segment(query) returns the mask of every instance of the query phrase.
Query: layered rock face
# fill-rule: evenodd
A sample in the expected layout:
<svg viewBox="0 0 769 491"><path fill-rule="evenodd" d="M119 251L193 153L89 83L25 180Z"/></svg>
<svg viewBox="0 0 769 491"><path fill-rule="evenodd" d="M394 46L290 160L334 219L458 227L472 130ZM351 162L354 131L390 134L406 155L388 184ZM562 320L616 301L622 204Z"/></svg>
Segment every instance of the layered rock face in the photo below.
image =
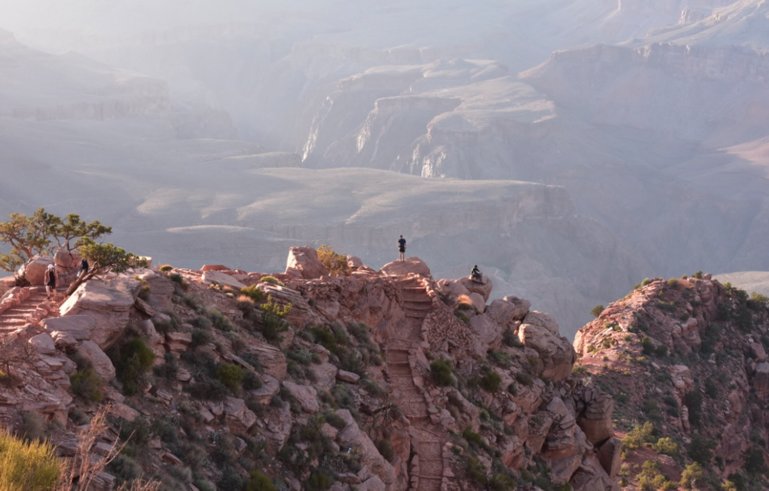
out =
<svg viewBox="0 0 769 491"><path fill-rule="evenodd" d="M29 419L58 421L45 431L67 456L79 437L76 428L96 410L95 400L111 403L113 430L140 425L147 434L129 441L130 451L99 477L107 483L138 477L125 471L127 465L175 489L211 488L234 489L263 478L289 489L305 489L320 481L337 489L485 489L489 481L513 490L546 481L582 490L615 488L610 475L617 460L603 448L612 439L611 406L596 386L570 379L575 352L551 317L530 309L530 302L511 296L491 301L491 281L433 280L429 267L416 256L376 271L349 257L345 275L329 276L330 269L305 247L291 250L286 273L268 276L210 264L198 270L139 271L105 281L88 281L62 304L59 312L21 330L29 335L29 360L12 371L19 383L5 389L0 416L22 432ZM117 434L107 431L99 436L94 455ZM57 377L42 369L55 362L70 377ZM35 379L35 392L25 391L23 382ZM147 355L154 369L137 361Z"/></svg>
<svg viewBox="0 0 769 491"><path fill-rule="evenodd" d="M627 296L605 308L598 318L578 331L574 345L578 354L577 369L615 397L614 419L616 427L625 434L624 480L635 487L659 474L659 487L665 479L677 484L683 475L690 475L695 463L706 471L699 482L720 482L726 479L754 490L766 486L763 462L766 457L767 426L763 414L767 399L767 351L769 340L769 308L764 297L752 297L728 284L723 285L707 276L678 279L646 281ZM642 466L646 460L657 462L645 471Z"/></svg>

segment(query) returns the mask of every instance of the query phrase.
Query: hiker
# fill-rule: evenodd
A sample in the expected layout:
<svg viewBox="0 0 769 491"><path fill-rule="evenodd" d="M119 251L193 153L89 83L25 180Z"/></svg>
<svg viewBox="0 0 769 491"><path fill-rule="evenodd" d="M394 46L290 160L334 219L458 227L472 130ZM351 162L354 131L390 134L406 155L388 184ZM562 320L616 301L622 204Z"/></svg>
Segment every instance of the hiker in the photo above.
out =
<svg viewBox="0 0 769 491"><path fill-rule="evenodd" d="M47 268L44 276L44 280L46 291L47 296L50 300L52 294L55 290L56 284L56 279L55 268L53 264L49 264Z"/></svg>
<svg viewBox="0 0 769 491"><path fill-rule="evenodd" d="M477 265L474 265L474 266L471 272L470 279L474 282L479 283L483 283L482 275Z"/></svg>
<svg viewBox="0 0 769 491"><path fill-rule="evenodd" d="M83 258L81 262L80 269L79 269L77 277L80 278L89 272L89 264L86 258Z"/></svg>
<svg viewBox="0 0 769 491"><path fill-rule="evenodd" d="M400 235L400 237L398 241L399 247L399 257L400 261L404 261L405 259L406 243L406 239L404 239L403 235Z"/></svg>

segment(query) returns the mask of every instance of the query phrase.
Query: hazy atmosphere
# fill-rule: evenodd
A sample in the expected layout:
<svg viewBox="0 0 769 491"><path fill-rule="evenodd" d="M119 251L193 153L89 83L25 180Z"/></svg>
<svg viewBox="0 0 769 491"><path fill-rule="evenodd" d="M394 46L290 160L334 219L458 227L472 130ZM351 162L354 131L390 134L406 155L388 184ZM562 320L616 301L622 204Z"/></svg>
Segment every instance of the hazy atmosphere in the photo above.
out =
<svg viewBox="0 0 769 491"><path fill-rule="evenodd" d="M495 280L494 296L513 294L531 300L534 308L554 314L569 338L590 316L590 308L623 295L644 277L749 272L751 290L765 288L769 257L769 4L763 0L579 0L277 1L130 0L0 1L0 215L39 208L101 220L113 227L112 241L161 263L192 267L214 262L252 271L283 271L288 246L328 244L377 268L396 257L398 234L408 238L408 254L423 258L438 278L466 275L475 263Z"/></svg>

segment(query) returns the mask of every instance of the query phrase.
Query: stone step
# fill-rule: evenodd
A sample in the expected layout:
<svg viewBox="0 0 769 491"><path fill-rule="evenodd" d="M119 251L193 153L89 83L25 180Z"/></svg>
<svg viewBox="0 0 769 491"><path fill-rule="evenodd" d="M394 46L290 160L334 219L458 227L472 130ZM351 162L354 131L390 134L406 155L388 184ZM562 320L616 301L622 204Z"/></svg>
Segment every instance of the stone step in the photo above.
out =
<svg viewBox="0 0 769 491"><path fill-rule="evenodd" d="M426 314L421 312L420 313L414 312L407 312L405 316L406 318L411 319L425 320Z"/></svg>

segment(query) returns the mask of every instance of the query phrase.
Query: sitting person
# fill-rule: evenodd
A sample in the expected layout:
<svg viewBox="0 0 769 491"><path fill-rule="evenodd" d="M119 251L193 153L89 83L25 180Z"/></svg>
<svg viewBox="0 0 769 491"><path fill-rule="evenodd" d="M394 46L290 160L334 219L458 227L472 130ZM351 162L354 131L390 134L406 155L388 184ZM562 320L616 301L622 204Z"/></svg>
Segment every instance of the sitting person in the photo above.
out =
<svg viewBox="0 0 769 491"><path fill-rule="evenodd" d="M483 281L482 275L477 265L474 265L474 266L471 272L470 279L475 282L480 283L484 282Z"/></svg>

